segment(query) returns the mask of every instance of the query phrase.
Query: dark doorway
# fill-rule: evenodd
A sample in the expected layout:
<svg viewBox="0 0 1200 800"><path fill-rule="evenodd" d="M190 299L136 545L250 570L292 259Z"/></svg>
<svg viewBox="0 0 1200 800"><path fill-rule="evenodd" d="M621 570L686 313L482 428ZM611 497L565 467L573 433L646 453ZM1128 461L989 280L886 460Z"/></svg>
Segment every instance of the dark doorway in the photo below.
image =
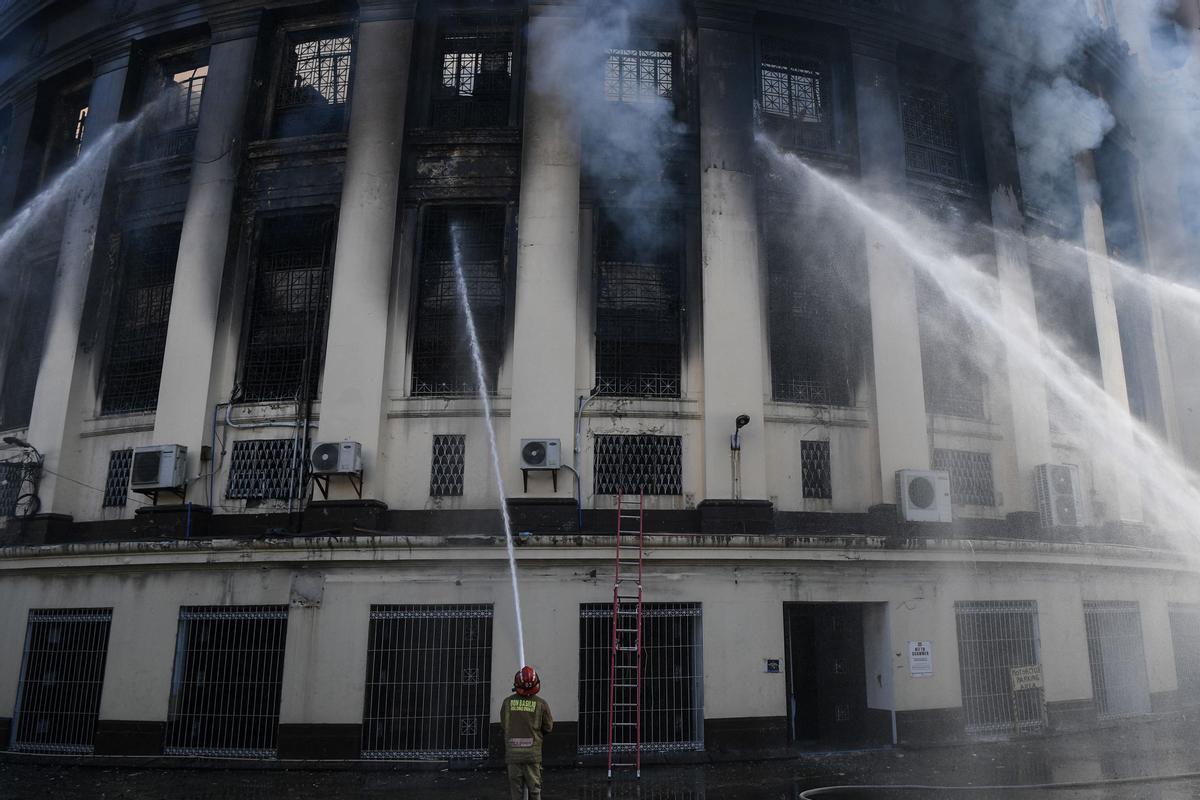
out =
<svg viewBox="0 0 1200 800"><path fill-rule="evenodd" d="M786 603L784 608L789 736L791 744L805 748L854 747L887 742L890 719L885 712L869 709L867 702L863 614L861 604Z"/></svg>

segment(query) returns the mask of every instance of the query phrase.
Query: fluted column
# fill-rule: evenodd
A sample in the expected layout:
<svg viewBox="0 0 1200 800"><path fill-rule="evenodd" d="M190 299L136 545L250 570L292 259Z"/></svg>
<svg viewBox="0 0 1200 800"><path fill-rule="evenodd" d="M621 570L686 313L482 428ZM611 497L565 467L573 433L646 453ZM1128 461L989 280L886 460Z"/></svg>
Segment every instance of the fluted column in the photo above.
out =
<svg viewBox="0 0 1200 800"><path fill-rule="evenodd" d="M226 262L238 168L241 158L245 112L251 84L259 11L214 19L209 72L202 97L189 191L180 240L154 430L154 443L187 445L189 476L200 473L200 448L206 439L214 402L212 377L222 277ZM203 492L202 482L195 482L191 491Z"/></svg>
<svg viewBox="0 0 1200 800"><path fill-rule="evenodd" d="M755 76L753 32L749 15L712 4L698 13L701 237L702 257L704 436L704 492L706 500L737 499L765 501L767 494L764 425L766 314L758 243L756 198L754 185L753 98ZM730 442L737 416L749 415L750 423L740 431L740 485L735 491Z"/></svg>
<svg viewBox="0 0 1200 800"><path fill-rule="evenodd" d="M981 115L999 284L1001 312L1005 329L1012 332L1018 340L1007 342L1007 377L1018 494L1009 503L1015 510L1032 512L1038 509L1034 480L1035 467L1052 459L1045 380L1040 371L1021 354L1022 346L1036 345L1039 340L1037 316L1027 243L1023 232L1023 216L1016 194L1019 177L1010 117L1006 98L984 91L981 95Z"/></svg>
<svg viewBox="0 0 1200 800"><path fill-rule="evenodd" d="M873 352L875 406L883 502L897 502L894 475L901 468L929 468L930 448L926 414L914 269L888 239L868 229L865 248L867 264ZM895 195L904 191L905 175L904 140L899 112L896 42L856 37L852 43L862 186L869 194Z"/></svg>
<svg viewBox="0 0 1200 800"><path fill-rule="evenodd" d="M413 2L378 2L361 4L355 62L354 95L358 102L352 102L345 175L341 203L321 395L320 440L357 440L363 447L365 496L379 498L383 493L377 469L385 411L385 368L387 359L389 304L408 79L413 31ZM349 492L349 487L333 482L331 490Z"/></svg>
<svg viewBox="0 0 1200 800"><path fill-rule="evenodd" d="M90 389L86 366L80 363L80 334L85 300L92 267L111 152L93 148L118 121L128 73L128 50L127 46L98 61L89 94L87 123L76 163L86 171L67 203L43 355L37 381L27 439L44 454L46 471L39 490L42 512L72 514L77 485L56 475L73 473L71 454L76 448L84 391Z"/></svg>
<svg viewBox="0 0 1200 800"><path fill-rule="evenodd" d="M530 5L530 28L538 31L529 37L522 137L523 144L518 219L518 245L513 344L512 412L505 470L510 494L520 496L522 489L519 460L521 438L559 437L565 458L572 448L575 398L576 316L578 283L580 174L580 132L572 98L563 96L537 74L551 60L545 51L570 32L578 22L576 4L534 1ZM549 496L553 494L550 477L531 473L528 495ZM571 479L559 479L558 494L569 498L573 488Z"/></svg>

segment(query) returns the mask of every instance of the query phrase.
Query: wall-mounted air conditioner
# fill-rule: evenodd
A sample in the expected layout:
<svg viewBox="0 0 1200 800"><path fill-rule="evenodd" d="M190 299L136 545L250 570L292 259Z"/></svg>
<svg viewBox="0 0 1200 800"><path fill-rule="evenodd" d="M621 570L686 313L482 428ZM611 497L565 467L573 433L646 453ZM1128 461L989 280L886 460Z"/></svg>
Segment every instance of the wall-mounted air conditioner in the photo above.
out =
<svg viewBox="0 0 1200 800"><path fill-rule="evenodd" d="M904 469L896 472L898 507L899 518L907 522L952 522L950 480L948 471Z"/></svg>
<svg viewBox="0 0 1200 800"><path fill-rule="evenodd" d="M152 492L160 490L177 489L184 486L186 479L186 463L187 447L180 445L153 445L134 448L130 474L130 490L140 492Z"/></svg>
<svg viewBox="0 0 1200 800"><path fill-rule="evenodd" d="M311 462L313 475L343 475L358 474L363 471L361 443L352 441L322 442L316 444L311 455Z"/></svg>
<svg viewBox="0 0 1200 800"><path fill-rule="evenodd" d="M1061 464L1042 464L1035 467L1035 480L1039 514L1043 527L1078 527L1084 523L1079 471L1077 465Z"/></svg>
<svg viewBox="0 0 1200 800"><path fill-rule="evenodd" d="M521 469L526 470L558 470L561 466L561 448L559 439L521 439Z"/></svg>

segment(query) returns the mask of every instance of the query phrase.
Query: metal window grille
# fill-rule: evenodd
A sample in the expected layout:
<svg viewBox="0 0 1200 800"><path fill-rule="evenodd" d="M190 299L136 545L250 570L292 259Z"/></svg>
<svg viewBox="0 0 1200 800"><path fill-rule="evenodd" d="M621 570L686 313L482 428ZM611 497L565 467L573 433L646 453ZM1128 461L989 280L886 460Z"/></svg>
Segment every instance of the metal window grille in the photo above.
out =
<svg viewBox="0 0 1200 800"><path fill-rule="evenodd" d="M152 88L162 96L160 130L147 136L144 146L144 159L164 158L190 154L194 148L201 99L209 68L207 64L197 63L196 54L190 54L182 58L163 61L158 66L160 76Z"/></svg>
<svg viewBox="0 0 1200 800"><path fill-rule="evenodd" d="M376 759L486 759L489 735L491 652L493 611L491 605L375 605L371 606L362 747L362 757Z"/></svg>
<svg viewBox="0 0 1200 800"><path fill-rule="evenodd" d="M806 441L801 441L801 464L803 497L807 498L832 499L830 443L826 441Z"/></svg>
<svg viewBox="0 0 1200 800"><path fill-rule="evenodd" d="M673 93L673 52L658 43L646 43L645 47L612 49L608 51L605 73L605 93L608 100L629 103L657 102L659 98L670 99Z"/></svg>
<svg viewBox="0 0 1200 800"><path fill-rule="evenodd" d="M6 430L25 426L29 422L43 349L56 264L53 260L31 265L28 284L19 308L15 309L12 332L4 372L3 390L0 394L0 429Z"/></svg>
<svg viewBox="0 0 1200 800"><path fill-rule="evenodd" d="M289 499L301 496L307 481L308 472L307 459L293 438L244 440L234 441L231 453L226 497L236 499Z"/></svg>
<svg viewBox="0 0 1200 800"><path fill-rule="evenodd" d="M773 40L764 40L762 47L761 72L762 109L764 113L806 122L819 122L825 117L822 68L818 61L803 58L791 52L786 44Z"/></svg>
<svg viewBox="0 0 1200 800"><path fill-rule="evenodd" d="M214 756L260 758L275 758L280 706L287 618L287 606L213 606L180 608L180 612L164 752L170 755Z"/></svg>
<svg viewBox="0 0 1200 800"><path fill-rule="evenodd" d="M436 497L445 496L462 496L464 487L465 453L465 435L459 434L433 435L430 496Z"/></svg>
<svg viewBox="0 0 1200 800"><path fill-rule="evenodd" d="M326 35L322 37L301 41L289 41L286 47L283 68L276 97L274 127L276 136L292 136L334 132L342 128L349 94L352 58L352 38L342 35Z"/></svg>
<svg viewBox="0 0 1200 800"><path fill-rule="evenodd" d="M461 207L433 207L426 209L421 242L415 337L413 348L413 393L419 395L468 395L479 391L455 274L455 252L459 255L483 359L487 390L494 394L504 340L505 292L504 251L506 210L500 206L465 206Z"/></svg>
<svg viewBox="0 0 1200 800"><path fill-rule="evenodd" d="M123 507L127 504L129 485L133 456L133 448L111 450L103 496L102 507Z"/></svg>
<svg viewBox="0 0 1200 800"><path fill-rule="evenodd" d="M926 405L929 412L975 419L986 419L985 400L988 378L979 361L983 347L970 322L959 308L947 300L943 293L927 279L918 280L918 328Z"/></svg>
<svg viewBox="0 0 1200 800"><path fill-rule="evenodd" d="M456 15L445 18L439 41L441 79L433 94L431 121L433 127L445 129L506 126L509 121L512 80L513 27L511 19L504 17L474 17Z"/></svg>
<svg viewBox="0 0 1200 800"><path fill-rule="evenodd" d="M101 408L104 414L124 413L154 410L157 404L172 298L175 269L181 232L180 224L168 224L125 233L122 244L122 271L107 359Z"/></svg>
<svg viewBox="0 0 1200 800"><path fill-rule="evenodd" d="M682 437L655 435L596 435L594 449L594 493L600 495L622 494L673 495L682 494Z"/></svg>
<svg viewBox="0 0 1200 800"><path fill-rule="evenodd" d="M942 178L961 180L965 178L961 148L958 117L954 101L948 92L939 87L907 82L902 85L900 98L902 125L905 141L906 166L910 170Z"/></svg>
<svg viewBox="0 0 1200 800"><path fill-rule="evenodd" d="M1007 733L1014 729L1014 702L1010 669L1014 667L1040 664L1040 653L1036 601L966 601L955 603L955 608L962 698L968 733ZM1016 692L1017 727L1024 732L1040 730L1044 723L1039 689Z"/></svg>
<svg viewBox="0 0 1200 800"><path fill-rule="evenodd" d="M1150 701L1139 609L1137 602L1084 602L1084 609L1093 696L1100 718L1110 718L1143 714L1150 712Z"/></svg>
<svg viewBox="0 0 1200 800"><path fill-rule="evenodd" d="M32 609L29 613L11 737L11 750L22 752L91 754L101 697L112 614L111 609L82 609Z"/></svg>
<svg viewBox="0 0 1200 800"><path fill-rule="evenodd" d="M990 453L938 448L933 450L932 469L949 471L952 503L956 505L969 505L992 506L996 505L991 457Z"/></svg>
<svg viewBox="0 0 1200 800"><path fill-rule="evenodd" d="M1169 618L1177 677L1180 703L1187 706L1200 705L1200 605L1169 604Z"/></svg>
<svg viewBox="0 0 1200 800"><path fill-rule="evenodd" d="M16 512L18 499L22 493L22 488L25 472L24 462L19 461L0 462L0 518L15 516Z"/></svg>
<svg viewBox="0 0 1200 800"><path fill-rule="evenodd" d="M643 751L698 751L703 749L703 678L701 624L701 603L644 603L643 608L643 627L641 740ZM582 754L606 753L608 748L609 675L611 667L612 605L596 603L580 605L580 649L578 751Z"/></svg>
<svg viewBox="0 0 1200 800"><path fill-rule="evenodd" d="M334 223L331 213L321 212L271 218L262 222L241 381L241 399L248 401L296 400L315 396L318 390L330 293Z"/></svg>
<svg viewBox="0 0 1200 800"><path fill-rule="evenodd" d="M657 220L653 227L662 233L652 244L625 236L613 214L601 213L596 274L596 387L600 395L664 397L679 397L681 392L682 326L680 221L676 213L647 211L641 216Z"/></svg>

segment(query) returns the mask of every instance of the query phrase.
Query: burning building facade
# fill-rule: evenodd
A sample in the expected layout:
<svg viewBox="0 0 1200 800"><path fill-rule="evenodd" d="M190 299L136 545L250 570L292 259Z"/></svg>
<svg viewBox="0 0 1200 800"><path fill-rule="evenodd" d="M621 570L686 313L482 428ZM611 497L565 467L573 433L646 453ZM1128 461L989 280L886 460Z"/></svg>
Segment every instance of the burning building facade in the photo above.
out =
<svg viewBox="0 0 1200 800"><path fill-rule="evenodd" d="M561 720L547 752L588 758L607 749L617 496L645 498L642 741L647 753L915 742L1089 727L1200 704L1200 589L1187 532L1161 512L1156 478L1112 463L1079 403L1021 353L1053 340L1130 421L1105 439L1153 437L1182 486L1200 463L1200 328L1167 297L1195 243L1186 180L1122 111L1123 99L1190 74L1105 2L1080 3L1082 40L1061 71L1116 111L1092 143L1048 157L1025 83L995 77L1014 55L969 12L918 0L638 3L368 0L327 4L116 0L111 3L14 2L0 13L0 260L0 458L0 636L0 748L30 752L304 758L483 759L517 655L516 627L485 421L460 294L471 306L510 513L525 542L517 554L528 653ZM1002 340L884 236L806 190L790 155L871 197L919 210L991 281L986 304L1015 338ZM1200 10L1188 1L1155 21L1186 55Z"/></svg>

